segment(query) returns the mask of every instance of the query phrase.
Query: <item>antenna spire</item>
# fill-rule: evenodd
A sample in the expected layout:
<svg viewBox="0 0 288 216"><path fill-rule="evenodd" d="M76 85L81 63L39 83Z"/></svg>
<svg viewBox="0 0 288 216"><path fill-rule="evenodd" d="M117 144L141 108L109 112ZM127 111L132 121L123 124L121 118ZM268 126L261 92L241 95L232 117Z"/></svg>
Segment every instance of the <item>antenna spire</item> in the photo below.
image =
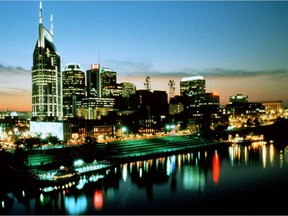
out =
<svg viewBox="0 0 288 216"><path fill-rule="evenodd" d="M42 24L42 0L40 0L39 13L39 24Z"/></svg>
<svg viewBox="0 0 288 216"><path fill-rule="evenodd" d="M50 22L50 31L51 35L54 35L53 30L53 16L51 13Z"/></svg>

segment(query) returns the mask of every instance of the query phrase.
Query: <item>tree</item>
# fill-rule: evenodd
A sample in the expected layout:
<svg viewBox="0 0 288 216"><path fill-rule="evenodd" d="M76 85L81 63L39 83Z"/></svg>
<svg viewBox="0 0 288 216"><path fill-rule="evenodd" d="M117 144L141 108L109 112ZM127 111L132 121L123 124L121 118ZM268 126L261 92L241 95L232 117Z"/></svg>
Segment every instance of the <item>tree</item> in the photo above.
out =
<svg viewBox="0 0 288 216"><path fill-rule="evenodd" d="M49 143L51 143L55 145L56 144L60 143L59 138L55 136L49 136L51 137L47 137L49 138L47 139Z"/></svg>

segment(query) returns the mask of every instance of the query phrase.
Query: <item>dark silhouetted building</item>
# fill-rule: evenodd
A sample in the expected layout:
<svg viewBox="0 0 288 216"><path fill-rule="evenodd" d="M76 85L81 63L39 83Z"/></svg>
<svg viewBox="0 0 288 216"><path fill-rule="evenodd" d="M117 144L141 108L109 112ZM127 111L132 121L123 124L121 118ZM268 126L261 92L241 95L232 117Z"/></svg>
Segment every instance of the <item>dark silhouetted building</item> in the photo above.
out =
<svg viewBox="0 0 288 216"><path fill-rule="evenodd" d="M86 71L86 77L87 93L87 97L101 97L101 81L100 68L100 64L92 64L91 67L91 69Z"/></svg>

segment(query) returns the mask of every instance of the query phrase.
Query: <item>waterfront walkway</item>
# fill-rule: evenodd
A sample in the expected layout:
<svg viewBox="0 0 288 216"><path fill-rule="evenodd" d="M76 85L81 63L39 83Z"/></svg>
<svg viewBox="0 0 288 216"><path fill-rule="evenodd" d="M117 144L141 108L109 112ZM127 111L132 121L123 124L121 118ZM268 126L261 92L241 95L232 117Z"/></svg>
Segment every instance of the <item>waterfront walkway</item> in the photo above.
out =
<svg viewBox="0 0 288 216"><path fill-rule="evenodd" d="M203 139L201 136L193 135L169 135L171 136L166 136L150 138L118 141L107 143L83 144L79 146L69 147L64 146L59 149L51 149L35 151L29 151L28 156L28 163L31 167L42 165L46 165L52 163L58 163L65 160L73 161L77 159L82 159L84 160L88 158L93 161L94 159L99 160L105 160L113 162L116 162L120 160L135 160L141 158L151 158L163 155L172 154L209 146L213 146L221 143Z"/></svg>
<svg viewBox="0 0 288 216"><path fill-rule="evenodd" d="M106 149L106 159L112 161L125 159L126 160L134 158L145 157L157 156L167 154L172 154L176 152L186 151L188 150L210 146L220 144L219 142L214 142L207 140L195 135L183 135L179 136L175 135L173 136L165 136L158 138L152 138L136 140L121 141L113 142L105 144L97 144L98 146L102 145L102 149Z"/></svg>

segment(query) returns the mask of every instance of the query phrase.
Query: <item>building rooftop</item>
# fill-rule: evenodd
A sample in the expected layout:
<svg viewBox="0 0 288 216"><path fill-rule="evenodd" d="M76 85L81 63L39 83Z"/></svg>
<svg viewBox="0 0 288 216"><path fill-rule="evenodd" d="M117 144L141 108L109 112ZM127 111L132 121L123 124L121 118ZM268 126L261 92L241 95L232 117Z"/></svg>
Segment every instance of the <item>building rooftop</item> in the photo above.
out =
<svg viewBox="0 0 288 216"><path fill-rule="evenodd" d="M181 81L187 81L200 80L204 80L204 77L202 76L192 76L190 77L186 77L181 79Z"/></svg>

